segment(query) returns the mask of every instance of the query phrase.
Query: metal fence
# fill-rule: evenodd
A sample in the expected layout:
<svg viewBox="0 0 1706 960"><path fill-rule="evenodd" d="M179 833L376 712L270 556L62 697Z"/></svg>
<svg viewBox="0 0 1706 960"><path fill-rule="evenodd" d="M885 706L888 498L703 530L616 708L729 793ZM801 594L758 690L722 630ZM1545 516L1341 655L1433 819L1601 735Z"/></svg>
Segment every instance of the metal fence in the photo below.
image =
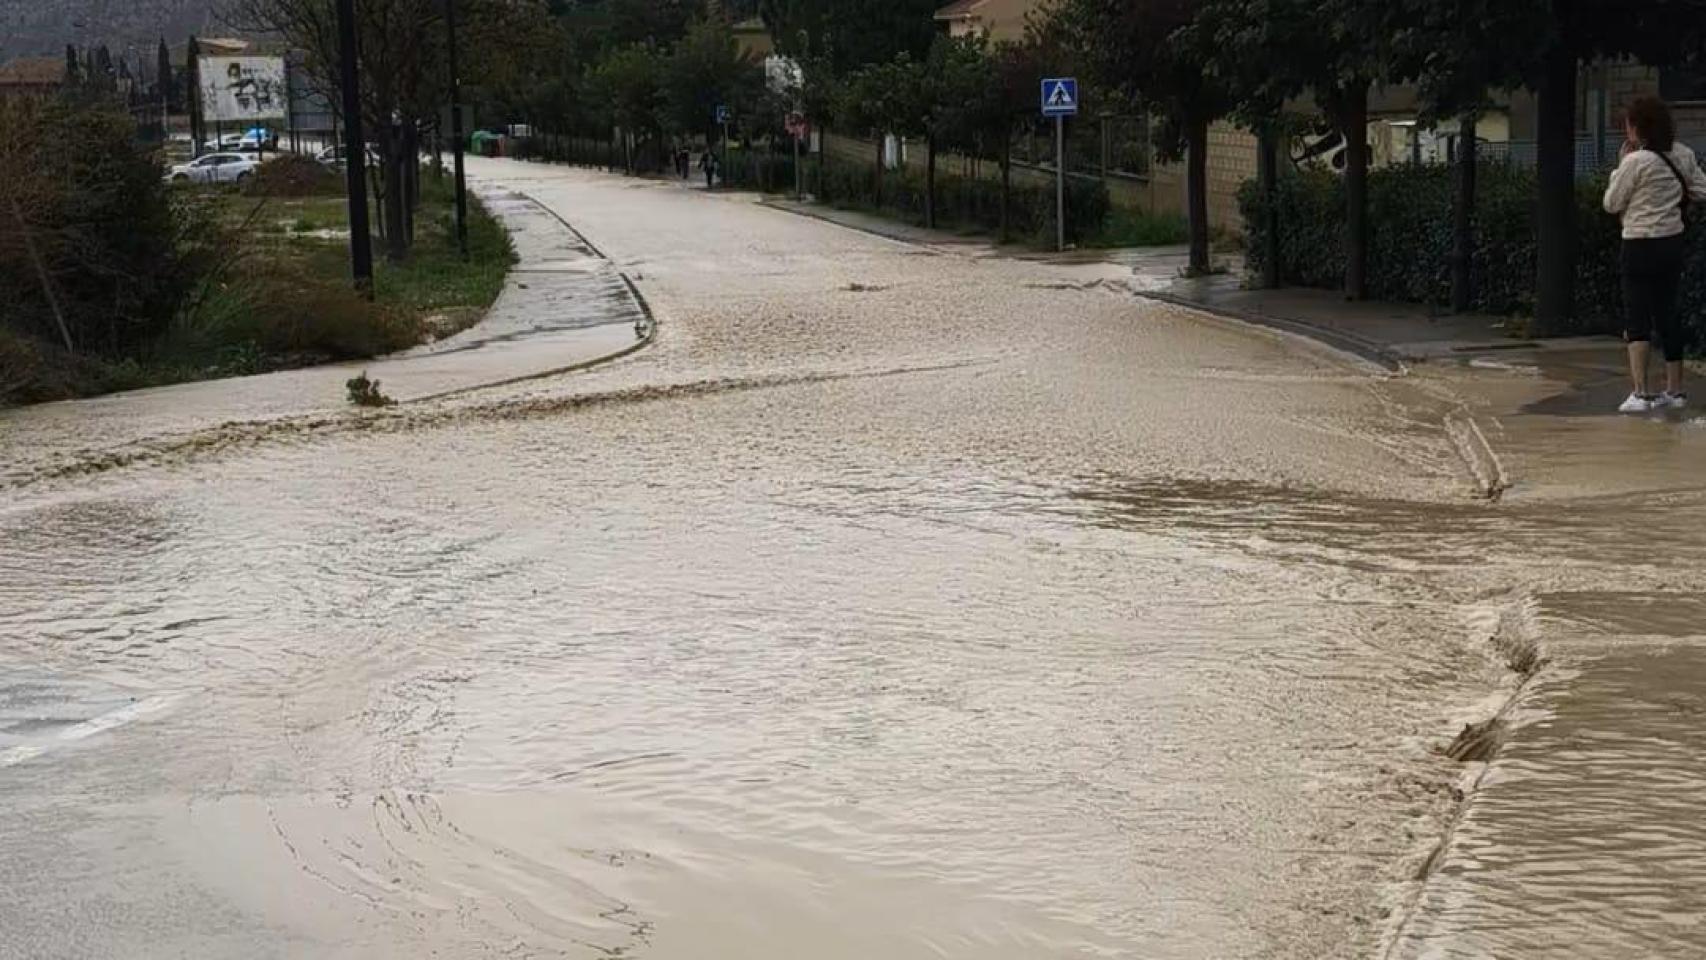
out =
<svg viewBox="0 0 1706 960"><path fill-rule="evenodd" d="M1615 168L1619 161L1621 139L1616 137L1600 137L1593 135L1582 135L1577 138L1575 146L1575 167L1578 178L1586 179ZM1533 140L1513 140L1506 142L1481 143L1478 148L1478 156L1489 161L1500 162L1531 169L1537 165L1537 143ZM1698 138L1692 140L1684 138L1682 142L1698 153L1706 152L1706 139Z"/></svg>
<svg viewBox="0 0 1706 960"><path fill-rule="evenodd" d="M1145 177L1150 173L1153 159L1152 134L1149 118L1144 116L1086 115L1067 121L1066 166L1069 173L1100 177L1111 175ZM1054 131L1051 123L1028 124L1016 133L1012 153L1016 160L1033 166L1053 168L1054 162Z"/></svg>

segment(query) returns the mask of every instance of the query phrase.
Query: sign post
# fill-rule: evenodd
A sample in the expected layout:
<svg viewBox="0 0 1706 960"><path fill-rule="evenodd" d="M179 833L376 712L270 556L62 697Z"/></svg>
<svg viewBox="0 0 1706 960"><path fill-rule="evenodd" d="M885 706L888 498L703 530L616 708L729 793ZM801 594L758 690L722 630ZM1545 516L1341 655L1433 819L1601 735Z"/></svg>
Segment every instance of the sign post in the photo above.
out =
<svg viewBox="0 0 1706 960"><path fill-rule="evenodd" d="M1056 131L1057 209L1057 251L1065 251L1065 160L1064 125L1065 117L1077 115L1079 102L1077 81L1073 78L1049 78L1043 80L1041 86L1041 111L1043 116L1054 118Z"/></svg>

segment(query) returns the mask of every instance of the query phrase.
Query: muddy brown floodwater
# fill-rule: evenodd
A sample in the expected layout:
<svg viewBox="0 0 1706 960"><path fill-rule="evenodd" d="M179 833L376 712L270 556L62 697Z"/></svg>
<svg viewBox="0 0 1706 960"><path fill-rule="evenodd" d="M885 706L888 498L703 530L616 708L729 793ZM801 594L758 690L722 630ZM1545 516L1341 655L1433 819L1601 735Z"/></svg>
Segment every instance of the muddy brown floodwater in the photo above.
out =
<svg viewBox="0 0 1706 960"><path fill-rule="evenodd" d="M609 368L375 413L224 425L216 409L181 411L126 438L0 432L7 462L0 550L0 957L1240 958L1566 956L1678 955L1704 947L1699 767L1701 530L1700 432L1685 424L1630 424L1542 406L1562 391L1557 373L1438 370L1394 376L1308 343L1133 299L1094 264L1061 266L908 247L732 199L559 168L478 161L473 172L558 210L632 276L659 315L657 345ZM1491 765L1442 755L1462 725L1502 715ZM1612 474L1591 450L1608 442L1649 466ZM1509 669L1523 649L1541 652L1538 671Z"/></svg>

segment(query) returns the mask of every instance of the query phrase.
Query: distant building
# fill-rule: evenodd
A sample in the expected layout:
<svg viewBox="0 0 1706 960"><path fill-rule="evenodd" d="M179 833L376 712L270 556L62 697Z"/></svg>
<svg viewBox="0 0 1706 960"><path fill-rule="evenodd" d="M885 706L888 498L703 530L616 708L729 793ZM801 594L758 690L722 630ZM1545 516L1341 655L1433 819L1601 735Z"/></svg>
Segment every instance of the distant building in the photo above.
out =
<svg viewBox="0 0 1706 960"><path fill-rule="evenodd" d="M0 97L17 96L41 96L53 94L66 85L66 60L62 57L19 58L0 67Z"/></svg>
<svg viewBox="0 0 1706 960"><path fill-rule="evenodd" d="M951 38L981 34L993 41L1018 41L1024 38L1028 18L1047 4L1048 0L957 0L935 12L934 20Z"/></svg>
<svg viewBox="0 0 1706 960"><path fill-rule="evenodd" d="M763 61L776 52L776 44L768 28L761 18L752 18L732 25L732 32L742 56L755 61Z"/></svg>
<svg viewBox="0 0 1706 960"><path fill-rule="evenodd" d="M218 57L250 55L256 45L246 40L234 38L221 38L199 37L197 41L202 56L214 56Z"/></svg>

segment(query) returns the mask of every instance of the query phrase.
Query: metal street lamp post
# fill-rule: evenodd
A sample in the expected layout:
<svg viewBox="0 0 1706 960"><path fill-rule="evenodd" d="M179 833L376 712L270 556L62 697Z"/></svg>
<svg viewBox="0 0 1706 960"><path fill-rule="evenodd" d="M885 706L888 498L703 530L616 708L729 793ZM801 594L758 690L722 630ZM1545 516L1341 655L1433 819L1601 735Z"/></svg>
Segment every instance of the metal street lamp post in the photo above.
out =
<svg viewBox="0 0 1706 960"><path fill-rule="evenodd" d="M456 0L446 0L446 18L448 34L448 65L450 73L451 125L455 190L455 231L459 254L465 261L468 257L467 226L467 200L464 155L465 148L459 74L456 5Z"/></svg>

